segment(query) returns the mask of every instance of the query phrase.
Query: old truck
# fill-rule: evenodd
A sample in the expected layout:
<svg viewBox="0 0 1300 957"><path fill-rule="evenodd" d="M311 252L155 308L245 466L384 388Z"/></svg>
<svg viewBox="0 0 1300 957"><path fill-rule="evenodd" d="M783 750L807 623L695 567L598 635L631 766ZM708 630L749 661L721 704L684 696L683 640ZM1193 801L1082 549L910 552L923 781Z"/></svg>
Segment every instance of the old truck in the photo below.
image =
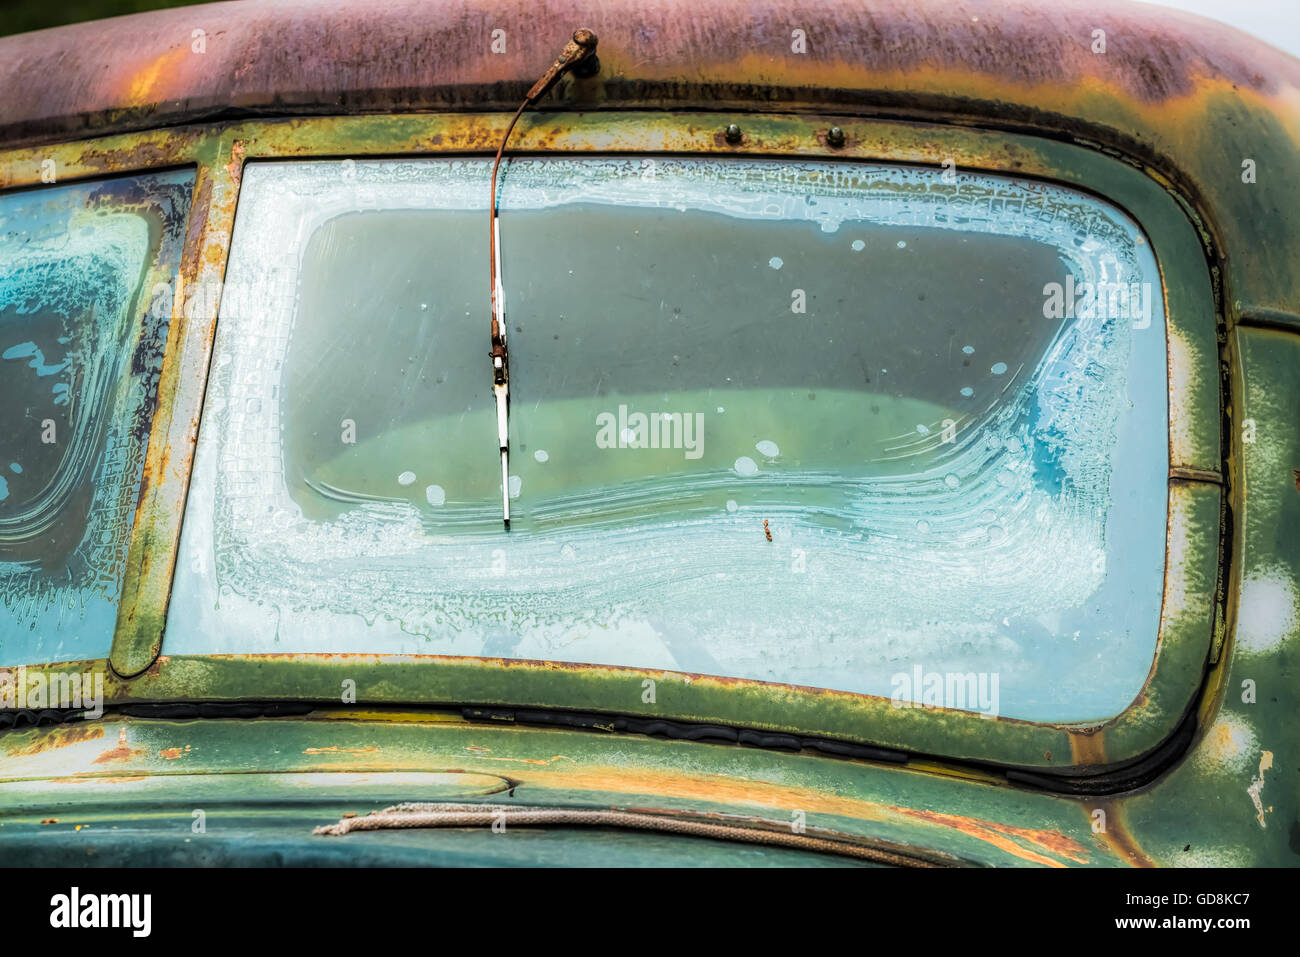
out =
<svg viewBox="0 0 1300 957"><path fill-rule="evenodd" d="M0 862L132 864L597 864L1179 866L1296 864L1300 610L1300 61L1233 29L1144 4L830 0L809 6L729 0L284 1L184 7L0 38Z"/></svg>

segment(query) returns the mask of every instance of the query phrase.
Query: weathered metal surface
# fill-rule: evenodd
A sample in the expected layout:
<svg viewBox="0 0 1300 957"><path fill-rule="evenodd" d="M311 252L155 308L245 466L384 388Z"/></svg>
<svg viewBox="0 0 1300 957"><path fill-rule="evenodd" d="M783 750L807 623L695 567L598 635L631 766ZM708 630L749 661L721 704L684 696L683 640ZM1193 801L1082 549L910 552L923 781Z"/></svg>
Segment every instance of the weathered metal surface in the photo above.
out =
<svg viewBox="0 0 1300 957"><path fill-rule="evenodd" d="M184 259L179 275L173 279L172 340L165 356L159 390L160 399L144 467L142 491L137 504L136 529L129 552L116 634L149 635L150 640L114 645L111 661L119 674L132 675L144 669L157 656L154 637L161 638L179 539L179 518L184 509L204 390L192 386L206 382L219 299L209 294L186 303L185 286L211 290L221 282L234 212L240 169L223 165L225 138L202 142L195 158L200 161Z"/></svg>
<svg viewBox="0 0 1300 957"><path fill-rule="evenodd" d="M345 812L363 814L388 801L427 800L421 779L442 774L445 787L472 785L486 789L494 778L508 779L511 788L489 799L527 805L637 809L693 815L747 815L802 824L925 851L940 849L955 862L1027 866L1117 866L1128 862L1091 832L1087 810L1078 802L1011 790L961 778L905 772L865 763L696 742L472 724L457 720L391 721L383 711L337 718L263 719L242 722L110 720L96 739L44 741L51 728L11 733L0 739L0 853L5 839L53 815L63 827L103 823L106 804L122 823L149 817L190 821L193 808L231 803L318 803L312 825L333 823ZM331 778L366 775L368 789L348 789ZM219 839L220 827L210 821L207 834ZM265 773L237 774L251 766Z"/></svg>
<svg viewBox="0 0 1300 957"><path fill-rule="evenodd" d="M581 100L659 106L669 99L706 107L730 99L743 103L848 100L880 76L879 101L944 93L956 103L982 79L1026 88L1043 87L1042 98L1077 96L1087 86L1110 89L1135 102L1151 104L1188 96L1210 77L1260 95L1274 95L1298 80L1295 60L1219 23L1134 3L1064 3L1028 8L1018 4L833 0L804 7L766 0L746 5L742 17L731 0L657 0L620 4L550 0L478 0L433 4L404 0L377 5L357 0L258 0L182 8L22 35L4 40L7 98L0 122L5 140L153 127L183 122L224 110L312 113L515 106L575 26L588 26L602 37L600 78L576 92ZM1108 31L1104 55L1091 50L1096 28ZM950 72L949 78L922 74L937 66ZM45 82L57 70L66 83Z"/></svg>
<svg viewBox="0 0 1300 957"><path fill-rule="evenodd" d="M1127 820L1153 858L1162 864L1295 867L1300 849L1300 767L1296 764L1300 681L1300 495L1293 473L1300 463L1300 335L1275 330L1241 328L1231 341L1234 391L1231 413L1234 471L1244 494L1235 511L1229 627L1224 647L1202 703L1198 739L1185 761L1167 776L1127 801Z"/></svg>

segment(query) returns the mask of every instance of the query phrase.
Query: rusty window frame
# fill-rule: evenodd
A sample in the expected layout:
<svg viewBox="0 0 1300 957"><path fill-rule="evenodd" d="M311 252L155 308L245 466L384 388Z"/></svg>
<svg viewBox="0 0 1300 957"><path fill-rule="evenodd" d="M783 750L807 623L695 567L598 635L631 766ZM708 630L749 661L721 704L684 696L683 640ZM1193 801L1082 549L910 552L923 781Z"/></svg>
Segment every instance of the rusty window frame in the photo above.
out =
<svg viewBox="0 0 1300 957"><path fill-rule="evenodd" d="M1222 534L1225 499L1220 443L1222 423L1214 290L1202 240L1185 199L1148 169L1076 144L1004 132L843 117L605 112L527 115L511 139L514 153L739 155L917 163L1039 178L1094 193L1130 215L1150 237L1161 274L1167 321L1169 408L1169 485L1164 593L1155 660L1140 695L1125 711L1099 726L1045 724L952 711L917 712L892 708L888 699L744 680L626 668L454 657L335 654L166 656L163 633L216 321L216 302L173 316L110 659L83 665L108 671L105 702L296 700L339 703L341 680L351 678L367 704L507 705L658 717L820 736L926 754L1041 770L1112 766L1139 759L1172 737L1199 696L1207 663L1214 663L1222 636ZM245 160L491 154L510 117L506 115L437 115L325 117L158 130L46 147L0 152L0 188L39 184L42 159L54 158L60 181L186 165L198 166L181 272L185 283L219 283L223 276ZM657 682L656 705L641 705L640 687L646 677ZM741 126L740 138L724 134L732 122ZM840 126L844 141L827 133Z"/></svg>

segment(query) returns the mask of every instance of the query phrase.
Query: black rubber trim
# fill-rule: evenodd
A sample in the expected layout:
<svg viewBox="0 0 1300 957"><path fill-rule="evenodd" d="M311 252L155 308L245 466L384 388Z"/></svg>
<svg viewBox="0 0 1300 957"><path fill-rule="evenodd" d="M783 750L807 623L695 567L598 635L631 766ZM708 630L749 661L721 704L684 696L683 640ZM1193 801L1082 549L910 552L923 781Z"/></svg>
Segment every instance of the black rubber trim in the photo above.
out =
<svg viewBox="0 0 1300 957"><path fill-rule="evenodd" d="M1135 759L1098 769L1077 767L1055 771L1029 771L986 762L962 761L943 756L904 752L900 750L782 733L771 733L687 722L532 709L464 707L460 710L465 720L569 728L616 733L635 733L680 740L713 741L795 752L808 750L838 757L902 765L920 759L932 763L971 767L999 776L1013 784L1064 795L1104 795L1134 790L1156 779L1184 755L1196 731L1195 709L1189 707L1175 732L1157 747Z"/></svg>
<svg viewBox="0 0 1300 957"><path fill-rule="evenodd" d="M14 729L67 723L85 719L85 710L59 709L42 709L38 710L26 709L13 710L5 709L0 711L0 730Z"/></svg>
<svg viewBox="0 0 1300 957"><path fill-rule="evenodd" d="M309 702L200 702L196 703L147 703L123 705L112 709L114 713L143 718L181 719L192 718L250 718L306 715L321 708Z"/></svg>

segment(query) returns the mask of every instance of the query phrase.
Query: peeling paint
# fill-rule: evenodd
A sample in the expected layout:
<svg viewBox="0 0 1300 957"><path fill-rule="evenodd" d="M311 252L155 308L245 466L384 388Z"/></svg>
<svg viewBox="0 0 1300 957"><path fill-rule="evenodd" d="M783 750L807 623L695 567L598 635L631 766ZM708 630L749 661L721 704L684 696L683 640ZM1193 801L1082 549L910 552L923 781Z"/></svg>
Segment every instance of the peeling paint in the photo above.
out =
<svg viewBox="0 0 1300 957"><path fill-rule="evenodd" d="M1247 790L1257 811L1257 820L1262 830L1266 827L1265 812L1272 812L1272 806L1265 808L1262 802L1261 795L1264 784L1264 776L1266 771L1273 767L1273 752L1264 749L1261 754L1258 773Z"/></svg>

